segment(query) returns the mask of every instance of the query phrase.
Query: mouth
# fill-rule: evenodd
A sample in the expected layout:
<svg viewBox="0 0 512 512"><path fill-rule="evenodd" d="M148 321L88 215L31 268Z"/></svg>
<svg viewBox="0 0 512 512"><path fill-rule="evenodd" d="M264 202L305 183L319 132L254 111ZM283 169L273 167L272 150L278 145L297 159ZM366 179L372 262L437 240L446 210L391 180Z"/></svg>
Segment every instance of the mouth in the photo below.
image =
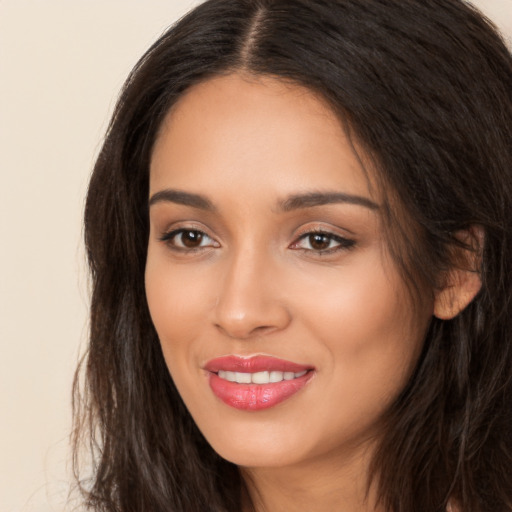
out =
<svg viewBox="0 0 512 512"><path fill-rule="evenodd" d="M226 380L230 382L235 382L241 384L264 384L277 383L285 380L289 381L301 377L307 373L307 370L302 371L297 373L293 372L273 371L264 371L252 373L235 372L220 370L217 374L219 378Z"/></svg>
<svg viewBox="0 0 512 512"><path fill-rule="evenodd" d="M248 411L256 411L272 407L286 400L294 395L304 387L314 374L314 367L266 356L257 356L249 358L244 358L237 356L228 356L210 360L203 368L208 372L210 389L222 402L236 409Z"/></svg>

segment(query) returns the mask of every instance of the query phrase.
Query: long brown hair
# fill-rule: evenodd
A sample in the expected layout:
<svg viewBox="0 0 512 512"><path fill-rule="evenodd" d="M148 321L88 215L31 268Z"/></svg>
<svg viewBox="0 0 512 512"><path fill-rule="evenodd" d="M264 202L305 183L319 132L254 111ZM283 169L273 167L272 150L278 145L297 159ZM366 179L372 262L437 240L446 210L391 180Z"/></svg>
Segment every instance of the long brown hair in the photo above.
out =
<svg viewBox="0 0 512 512"><path fill-rule="evenodd" d="M272 75L304 86L325 97L372 160L390 195L398 199L401 215L390 200L386 226L399 240L393 252L408 282L420 279L435 286L438 273L452 265L453 247L461 244L454 233L479 225L486 235L481 255L482 289L474 301L452 321L432 320L418 365L410 381L386 415L386 431L373 460L373 473L378 479L380 501L392 512L440 512L453 498L464 512L503 512L512 510L512 57L491 23L464 1L453 0L208 0L171 27L143 56L126 81L91 178L85 212L85 243L93 283L89 349L75 380L75 464L78 472L81 442L89 442L94 470L89 478L79 475L87 506L100 512L237 511L248 497L238 468L217 455L199 432L184 405L167 370L145 299L144 274L148 235L148 171L152 147L164 116L187 88L210 77L239 70L258 75ZM417 237L406 237L412 225Z"/></svg>

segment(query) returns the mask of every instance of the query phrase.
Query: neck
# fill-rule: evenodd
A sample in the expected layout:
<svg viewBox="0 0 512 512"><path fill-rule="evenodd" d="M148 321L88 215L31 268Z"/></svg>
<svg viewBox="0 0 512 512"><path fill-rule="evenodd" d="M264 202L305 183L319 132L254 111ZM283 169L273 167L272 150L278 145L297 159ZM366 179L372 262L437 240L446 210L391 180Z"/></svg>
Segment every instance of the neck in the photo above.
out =
<svg viewBox="0 0 512 512"><path fill-rule="evenodd" d="M377 505L375 485L368 485L369 461L368 449L356 453L349 457L340 457L340 454L334 453L328 457L301 462L297 464L284 467L256 468L242 468L242 474L247 484L251 499L257 512L288 512L292 510L306 510L310 512L324 512L328 510L343 510L343 512L385 512Z"/></svg>

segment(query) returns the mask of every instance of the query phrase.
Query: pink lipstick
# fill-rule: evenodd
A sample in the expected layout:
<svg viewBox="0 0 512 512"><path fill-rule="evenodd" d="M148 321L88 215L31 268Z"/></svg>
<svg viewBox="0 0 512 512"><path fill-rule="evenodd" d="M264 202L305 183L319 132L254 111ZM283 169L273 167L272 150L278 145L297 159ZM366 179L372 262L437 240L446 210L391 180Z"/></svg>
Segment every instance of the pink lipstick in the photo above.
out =
<svg viewBox="0 0 512 512"><path fill-rule="evenodd" d="M303 388L313 375L313 367L267 356L256 356L249 358L245 358L237 356L223 356L210 361L203 367L209 374L209 384L214 394L226 404L237 409L255 411L272 407L292 396Z"/></svg>

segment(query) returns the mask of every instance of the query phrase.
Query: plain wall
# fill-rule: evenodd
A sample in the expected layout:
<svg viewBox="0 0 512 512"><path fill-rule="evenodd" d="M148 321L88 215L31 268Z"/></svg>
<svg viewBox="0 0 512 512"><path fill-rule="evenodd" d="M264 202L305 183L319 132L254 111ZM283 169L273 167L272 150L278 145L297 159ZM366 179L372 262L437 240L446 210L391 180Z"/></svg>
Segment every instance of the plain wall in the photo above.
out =
<svg viewBox="0 0 512 512"><path fill-rule="evenodd" d="M87 181L115 100L126 75L146 48L177 18L198 2L193 0L31 0L0 0L0 396L0 512L44 512L70 510L72 506L65 504L70 483L68 438L71 424L70 394L73 373L87 336L88 289L82 241L82 214ZM512 38L512 0L480 0L475 2Z"/></svg>

